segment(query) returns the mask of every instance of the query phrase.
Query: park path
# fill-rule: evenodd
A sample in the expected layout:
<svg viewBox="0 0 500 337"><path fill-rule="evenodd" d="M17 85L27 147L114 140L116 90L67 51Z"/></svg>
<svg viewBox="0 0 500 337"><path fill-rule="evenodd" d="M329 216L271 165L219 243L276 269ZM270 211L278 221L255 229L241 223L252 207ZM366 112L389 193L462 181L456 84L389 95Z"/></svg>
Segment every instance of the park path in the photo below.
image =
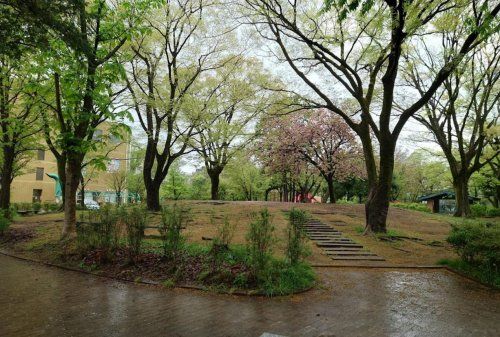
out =
<svg viewBox="0 0 500 337"><path fill-rule="evenodd" d="M185 290L168 290L152 287L112 281L107 279L27 262L0 255L0 336L212 336L260 336L265 332L290 336L497 336L500 329L500 293L488 289L446 271L394 270L370 270L329 268L317 269L323 284L319 289L291 297L269 299L257 297L252 298L221 295Z"/></svg>
<svg viewBox="0 0 500 337"><path fill-rule="evenodd" d="M340 261L358 262L375 261L385 261L385 259L365 249L362 245L343 235L339 230L316 219L311 218L303 225L303 229L307 237L315 243L327 255L333 260ZM345 223L336 222L334 226L345 226Z"/></svg>

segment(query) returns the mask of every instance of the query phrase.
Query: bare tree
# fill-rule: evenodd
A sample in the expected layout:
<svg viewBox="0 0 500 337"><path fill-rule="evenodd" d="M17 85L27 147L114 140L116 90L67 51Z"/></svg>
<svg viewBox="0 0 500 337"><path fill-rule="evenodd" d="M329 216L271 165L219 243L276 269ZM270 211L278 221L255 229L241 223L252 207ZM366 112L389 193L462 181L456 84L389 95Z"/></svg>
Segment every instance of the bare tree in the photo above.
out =
<svg viewBox="0 0 500 337"><path fill-rule="evenodd" d="M127 185L127 171L122 169L119 169L119 170L109 173L109 185L111 189L115 192L117 205L121 205L123 195L123 191L124 191Z"/></svg>
<svg viewBox="0 0 500 337"><path fill-rule="evenodd" d="M414 1L398 0L349 2L328 0L324 3L316 1L245 0L244 9L249 22L256 27L261 37L274 43L278 50L276 57L287 64L312 93L308 95L294 92L302 101L296 104L297 109L308 108L326 108L339 115L358 135L362 143L370 194L365 205L367 231L385 232L393 174L396 144L403 128L411 117L424 106L467 54L499 27L496 17L500 9L500 3L483 0L473 0L466 3L451 1ZM399 72L403 62L401 56L404 49L411 45L417 35L433 35L433 22L448 17L460 17L451 23L456 26L467 25L470 29L468 34L460 39L458 52L439 68L423 96L406 105L402 112L394 108Z"/></svg>

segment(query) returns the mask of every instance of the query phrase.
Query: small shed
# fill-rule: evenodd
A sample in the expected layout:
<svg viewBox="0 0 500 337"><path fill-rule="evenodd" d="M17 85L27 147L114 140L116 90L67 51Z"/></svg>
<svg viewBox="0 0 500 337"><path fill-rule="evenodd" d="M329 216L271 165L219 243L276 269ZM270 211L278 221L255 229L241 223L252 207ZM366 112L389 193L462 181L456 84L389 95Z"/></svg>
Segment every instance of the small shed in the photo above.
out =
<svg viewBox="0 0 500 337"><path fill-rule="evenodd" d="M456 207L455 192L447 190L448 191L442 191L422 196L416 199L421 202L426 202L428 208L434 213L453 213ZM469 203L472 204L480 199L475 197L469 196Z"/></svg>

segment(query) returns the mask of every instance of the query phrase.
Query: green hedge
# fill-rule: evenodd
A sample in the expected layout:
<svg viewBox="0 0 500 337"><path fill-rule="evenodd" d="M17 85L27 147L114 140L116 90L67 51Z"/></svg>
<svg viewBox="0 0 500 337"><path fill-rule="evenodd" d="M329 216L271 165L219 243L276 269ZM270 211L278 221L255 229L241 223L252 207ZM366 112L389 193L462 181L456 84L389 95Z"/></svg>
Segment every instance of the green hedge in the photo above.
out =
<svg viewBox="0 0 500 337"><path fill-rule="evenodd" d="M500 216L500 208L496 208L494 207L481 204L474 204L470 206L472 216L477 217L496 217Z"/></svg>

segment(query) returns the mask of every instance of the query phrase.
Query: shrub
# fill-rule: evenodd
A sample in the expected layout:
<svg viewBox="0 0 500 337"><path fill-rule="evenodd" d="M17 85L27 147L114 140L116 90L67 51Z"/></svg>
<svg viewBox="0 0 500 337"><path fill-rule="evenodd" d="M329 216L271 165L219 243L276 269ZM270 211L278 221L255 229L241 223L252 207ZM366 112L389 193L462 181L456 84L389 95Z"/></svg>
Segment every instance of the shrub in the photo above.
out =
<svg viewBox="0 0 500 337"><path fill-rule="evenodd" d="M144 236L145 229L147 220L147 214L146 210L140 207L132 207L127 210L123 208L121 209L122 221L126 225L128 246L129 250L130 258L132 261L141 251L141 247Z"/></svg>
<svg viewBox="0 0 500 337"><path fill-rule="evenodd" d="M162 242L164 256L170 258L176 259L179 255L184 243L184 238L182 235L182 230L190 220L189 211L187 208L175 204L172 206L165 206L162 211L161 216L161 221L159 226L159 230Z"/></svg>
<svg viewBox="0 0 500 337"><path fill-rule="evenodd" d="M45 202L43 204L42 202L42 207L45 212L53 211L57 211L59 209L59 205L57 203Z"/></svg>
<svg viewBox="0 0 500 337"><path fill-rule="evenodd" d="M260 288L262 289L265 295L272 296L289 294L306 289L314 284L315 276L313 269L307 263L298 263L294 265L290 265L284 261L272 260L271 263L271 267L267 269L263 275Z"/></svg>
<svg viewBox="0 0 500 337"><path fill-rule="evenodd" d="M56 203L50 203L49 206L50 211L56 211L60 209L60 205Z"/></svg>
<svg viewBox="0 0 500 337"><path fill-rule="evenodd" d="M42 206L39 202L35 202L32 204L32 208L34 212L34 213L38 213L41 210Z"/></svg>
<svg viewBox="0 0 500 337"><path fill-rule="evenodd" d="M5 215L5 211L4 210L0 210L0 235L3 235L10 225L11 222L9 218Z"/></svg>
<svg viewBox="0 0 500 337"><path fill-rule="evenodd" d="M119 245L120 231L119 215L117 211L113 209L109 206L105 206L98 210L88 212L88 219L86 219L82 213L82 222L77 224L77 244L79 249L83 252L87 252L93 249L99 249L104 251L108 255L116 249Z"/></svg>
<svg viewBox="0 0 500 337"><path fill-rule="evenodd" d="M447 240L451 244L452 244L462 259L468 263L486 266L492 271L498 272L500 264L500 224L484 223L469 220L457 225L452 225L452 230Z"/></svg>
<svg viewBox="0 0 500 337"><path fill-rule="evenodd" d="M500 216L500 208L497 208L490 206L482 204L474 204L470 206L471 210L471 215L474 217L496 217Z"/></svg>
<svg viewBox="0 0 500 337"><path fill-rule="evenodd" d="M236 228L235 224L230 222L228 217L224 216L222 224L217 227L217 233L212 242L211 252L212 262L212 270L214 271L220 267L220 263L224 258L225 253L229 252L230 248L229 249ZM211 222L213 225L215 222L213 218L212 217Z"/></svg>
<svg viewBox="0 0 500 337"><path fill-rule="evenodd" d="M11 203L10 207L12 212L16 212L16 214L19 209L19 204L17 203Z"/></svg>
<svg viewBox="0 0 500 337"><path fill-rule="evenodd" d="M397 208L411 210L419 211L429 213L431 213L431 211L425 204L419 203L402 203L396 202L398 203L392 203L391 205Z"/></svg>
<svg viewBox="0 0 500 337"><path fill-rule="evenodd" d="M287 245L286 252L289 262L293 265L297 264L305 255L306 253L305 237L303 229L307 219L307 214L303 211L298 209L292 208L289 214L289 221L287 229Z"/></svg>
<svg viewBox="0 0 500 337"><path fill-rule="evenodd" d="M262 209L258 215L254 215L254 220L250 225L249 231L247 234L247 249L249 256L249 260L254 276L258 277L264 273L268 267L272 252L272 247L275 241L274 236L273 238L274 227L271 222L271 217L269 211L266 209Z"/></svg>
<svg viewBox="0 0 500 337"><path fill-rule="evenodd" d="M218 226L217 231L217 233L214 239L214 244L222 247L229 248L229 246L231 242L235 232L236 226L236 224L230 222L228 216L224 216L222 225Z"/></svg>

